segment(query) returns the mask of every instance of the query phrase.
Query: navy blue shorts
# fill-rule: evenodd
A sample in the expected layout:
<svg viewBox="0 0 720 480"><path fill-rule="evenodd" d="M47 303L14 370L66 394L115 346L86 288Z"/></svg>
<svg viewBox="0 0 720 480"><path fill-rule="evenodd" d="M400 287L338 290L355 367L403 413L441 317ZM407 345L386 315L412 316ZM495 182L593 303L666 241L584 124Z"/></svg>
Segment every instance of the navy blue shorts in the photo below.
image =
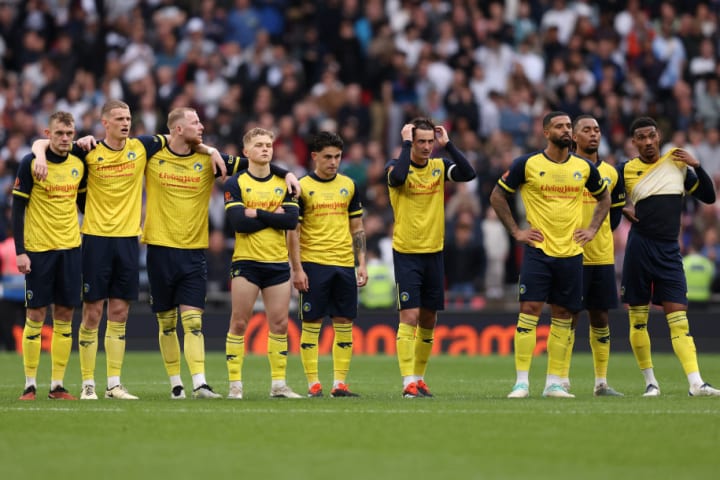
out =
<svg viewBox="0 0 720 480"><path fill-rule="evenodd" d="M354 267L331 266L308 262L303 262L303 268L308 277L309 285L309 291L300 293L299 299L300 311L300 319L312 321L325 318L326 316L335 317L356 318L358 305L358 290L355 271Z"/></svg>
<svg viewBox="0 0 720 480"><path fill-rule="evenodd" d="M250 282L262 289L287 282L290 278L290 270L289 263L284 262L280 263L269 263L246 260L241 260L232 263L231 268L231 278L240 277L244 277Z"/></svg>
<svg viewBox="0 0 720 480"><path fill-rule="evenodd" d="M525 245L519 280L519 301L542 302L563 307L572 312L579 312L582 308L582 285L583 275L582 254L570 257L555 258L547 255L540 249Z"/></svg>
<svg viewBox="0 0 720 480"><path fill-rule="evenodd" d="M402 310L421 307L430 310L439 311L444 309L444 265L443 252L419 254L411 254L401 253L393 250L394 267L398 296L398 309Z"/></svg>
<svg viewBox="0 0 720 480"><path fill-rule="evenodd" d="M618 295L614 265L585 265L583 268L583 305L584 309L593 310L608 310L618 308Z"/></svg>
<svg viewBox="0 0 720 480"><path fill-rule="evenodd" d="M137 237L104 237L85 234L83 238L82 255L83 277L83 301L92 302L109 298L115 298L133 301L138 300L139 286L139 245Z"/></svg>
<svg viewBox="0 0 720 480"><path fill-rule="evenodd" d="M150 289L150 301L153 312L160 312L170 310L180 305L187 305L201 309L205 308L207 284L207 266L205 253L204 249L181 249L161 246L147 245L147 270Z"/></svg>
<svg viewBox="0 0 720 480"><path fill-rule="evenodd" d="M26 252L31 262L31 272L25 275L25 290L26 308L39 308L54 304L69 307L79 307L82 303L82 258L81 247L71 249L40 252Z"/></svg>
<svg viewBox="0 0 720 480"><path fill-rule="evenodd" d="M671 302L687 305L687 287L679 245L676 241L659 241L646 238L631 229L627 241L622 275L621 290L622 301L630 305L644 305L652 302L659 305L663 302Z"/></svg>

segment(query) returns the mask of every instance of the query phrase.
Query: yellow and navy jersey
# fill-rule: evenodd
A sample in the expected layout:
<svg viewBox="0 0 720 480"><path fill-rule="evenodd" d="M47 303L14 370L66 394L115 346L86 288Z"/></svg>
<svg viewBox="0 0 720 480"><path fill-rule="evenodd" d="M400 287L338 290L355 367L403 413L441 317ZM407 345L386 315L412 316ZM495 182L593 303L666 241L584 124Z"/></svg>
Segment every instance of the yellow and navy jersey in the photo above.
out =
<svg viewBox="0 0 720 480"><path fill-rule="evenodd" d="M543 242L536 242L535 246L551 257L569 257L581 254L584 250L574 239L574 231L582 227L583 217L583 195L586 188L593 197L603 193L607 187L595 166L584 158L570 154L564 162L557 163L549 159L542 150L515 159L510 168L498 181L498 185L507 192L514 193L519 189L525 207L527 220L530 226L541 231L544 237Z"/></svg>
<svg viewBox="0 0 720 480"><path fill-rule="evenodd" d="M141 229L142 195L143 179L147 158L161 149L166 143L165 137L161 135L154 136L141 136L127 139L122 150L115 150L100 141L95 148L84 155L88 172L86 205L82 228L82 233L101 236L116 237L128 237L140 235ZM73 150L74 155L80 149L76 146Z"/></svg>
<svg viewBox="0 0 720 480"><path fill-rule="evenodd" d="M443 158L430 158L425 166L421 166L411 162L406 180L403 184L395 186L389 185L389 194L394 216L394 224L392 245L393 249L401 253L433 253L442 251L444 244L444 187L448 172L453 163ZM388 173L397 161L388 162L387 171Z"/></svg>
<svg viewBox="0 0 720 480"><path fill-rule="evenodd" d="M78 193L85 192L86 172L85 165L80 157L69 153L66 157L60 157L48 149L46 153L48 172L45 180L38 180L32 173L35 157L31 154L24 157L20 164L12 195L28 200L24 224L24 249L31 252L40 252L67 249L79 247L81 243L78 211L76 203Z"/></svg>
<svg viewBox="0 0 720 480"><path fill-rule="evenodd" d="M603 221L594 239L583 247L583 265L611 265L615 263L614 252L614 243L610 219L610 214ZM611 208L622 208L625 204L625 193L621 185L618 181L618 173L615 167L599 159L595 165L611 194ZM586 189L583 196L583 220L582 227L586 228L590 225L597 202L596 198Z"/></svg>
<svg viewBox="0 0 720 480"><path fill-rule="evenodd" d="M301 261L321 264L353 267L355 260L349 223L349 219L363 216L363 209L354 180L340 173L331 179L321 179L314 172L300 179L301 193L299 200L299 218L302 224L300 239Z"/></svg>
<svg viewBox="0 0 720 480"><path fill-rule="evenodd" d="M256 178L245 169L229 179L225 186L225 206L226 212L236 207L261 210L272 213L279 207L294 209L297 213L298 204L289 191L284 180L280 177L272 174L264 178ZM268 227L251 233L235 233L235 243L232 261L247 260L268 263L288 262L288 254L285 230Z"/></svg>
<svg viewBox="0 0 720 480"><path fill-rule="evenodd" d="M699 182L697 175L684 162L672 160L672 154L677 149L672 149L663 155L655 163L647 163L636 157L618 166L619 176L628 198L634 206L637 222L632 223L632 228L644 235L655 239L672 241L677 240L679 235L682 206L682 199L686 192L691 194L698 188Z"/></svg>
<svg viewBox="0 0 720 480"><path fill-rule="evenodd" d="M146 192L146 210L142 238L143 243L154 245L185 249L204 249L208 247L209 222L208 209L215 176L210 155L200 153L176 154L166 145L162 150L154 154L148 159L145 172ZM222 155L228 171L232 173L239 163L237 157Z"/></svg>

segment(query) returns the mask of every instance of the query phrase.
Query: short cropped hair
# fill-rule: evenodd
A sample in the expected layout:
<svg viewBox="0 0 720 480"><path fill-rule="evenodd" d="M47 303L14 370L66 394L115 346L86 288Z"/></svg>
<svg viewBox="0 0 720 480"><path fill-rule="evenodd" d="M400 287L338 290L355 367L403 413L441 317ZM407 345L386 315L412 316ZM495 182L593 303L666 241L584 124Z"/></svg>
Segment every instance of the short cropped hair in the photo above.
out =
<svg viewBox="0 0 720 480"><path fill-rule="evenodd" d="M50 115L48 122L48 125L51 125L54 121L68 126L74 126L74 119L71 113L63 111L57 111Z"/></svg>
<svg viewBox="0 0 720 480"><path fill-rule="evenodd" d="M116 108L131 110L128 104L122 101L118 100L108 100L103 106L101 110L101 116L105 117L107 115L114 109L118 109Z"/></svg>
<svg viewBox="0 0 720 480"><path fill-rule="evenodd" d="M569 116L566 112L560 111L552 111L550 112L544 116L543 121L543 129L547 129L554 118L562 116Z"/></svg>
<svg viewBox="0 0 720 480"><path fill-rule="evenodd" d="M170 131L176 125L178 121L182 120L187 112L196 113L195 109L188 107L180 107L172 110L168 115L167 126Z"/></svg>
<svg viewBox="0 0 720 480"><path fill-rule="evenodd" d="M629 132L631 136L634 136L635 130L646 127L653 127L658 128L656 121L650 117L646 116L642 116L637 118L631 123Z"/></svg>

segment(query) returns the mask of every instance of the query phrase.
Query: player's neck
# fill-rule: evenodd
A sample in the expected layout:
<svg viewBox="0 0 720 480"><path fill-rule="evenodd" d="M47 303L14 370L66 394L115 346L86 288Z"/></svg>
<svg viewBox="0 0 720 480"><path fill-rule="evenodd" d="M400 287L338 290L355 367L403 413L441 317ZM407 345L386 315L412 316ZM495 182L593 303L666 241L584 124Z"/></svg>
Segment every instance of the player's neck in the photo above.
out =
<svg viewBox="0 0 720 480"><path fill-rule="evenodd" d="M562 148L555 145L551 143L544 149L545 156L555 163L562 163L566 161L568 157L569 151L568 147Z"/></svg>
<svg viewBox="0 0 720 480"><path fill-rule="evenodd" d="M177 154L182 155L186 155L191 153L191 149L189 145L181 138L174 137L176 138L173 138L172 134L168 142L168 145L171 151Z"/></svg>
<svg viewBox="0 0 720 480"><path fill-rule="evenodd" d="M257 178L264 178L270 175L270 167L269 163L252 162L254 161L249 160L248 168L248 172L253 176Z"/></svg>
<svg viewBox="0 0 720 480"><path fill-rule="evenodd" d="M122 138L118 139L110 137L106 137L103 141L106 145L112 149L116 150L120 150L124 148L126 142L126 138Z"/></svg>
<svg viewBox="0 0 720 480"><path fill-rule="evenodd" d="M48 148L50 152L51 152L58 157L64 158L65 157L68 155L67 152L60 152L55 149L51 144Z"/></svg>
<svg viewBox="0 0 720 480"><path fill-rule="evenodd" d="M597 152L593 153L590 153L578 150L577 154L589 160L594 164L597 164L599 160L599 156Z"/></svg>
<svg viewBox="0 0 720 480"><path fill-rule="evenodd" d="M428 158L416 158L412 156L411 157L411 162L416 165L423 166L427 165L427 164L429 160Z"/></svg>

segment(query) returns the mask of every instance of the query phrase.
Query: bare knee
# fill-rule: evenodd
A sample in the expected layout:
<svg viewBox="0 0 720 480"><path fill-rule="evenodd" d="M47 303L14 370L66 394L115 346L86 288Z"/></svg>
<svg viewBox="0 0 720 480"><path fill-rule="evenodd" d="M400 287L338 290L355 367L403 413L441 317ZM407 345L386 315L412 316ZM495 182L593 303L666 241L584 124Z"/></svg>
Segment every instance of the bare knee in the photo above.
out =
<svg viewBox="0 0 720 480"><path fill-rule="evenodd" d="M85 302L83 306L82 321L84 327L88 329L93 330L98 328L103 314L104 301L100 301L92 302Z"/></svg>
<svg viewBox="0 0 720 480"><path fill-rule="evenodd" d="M129 302L119 299L110 299L108 303L108 320L121 323L125 323L127 321L129 312Z"/></svg>
<svg viewBox="0 0 720 480"><path fill-rule="evenodd" d="M230 321L229 334L241 336L245 334L247 327L248 321L247 316L242 314L238 312L232 312Z"/></svg>

